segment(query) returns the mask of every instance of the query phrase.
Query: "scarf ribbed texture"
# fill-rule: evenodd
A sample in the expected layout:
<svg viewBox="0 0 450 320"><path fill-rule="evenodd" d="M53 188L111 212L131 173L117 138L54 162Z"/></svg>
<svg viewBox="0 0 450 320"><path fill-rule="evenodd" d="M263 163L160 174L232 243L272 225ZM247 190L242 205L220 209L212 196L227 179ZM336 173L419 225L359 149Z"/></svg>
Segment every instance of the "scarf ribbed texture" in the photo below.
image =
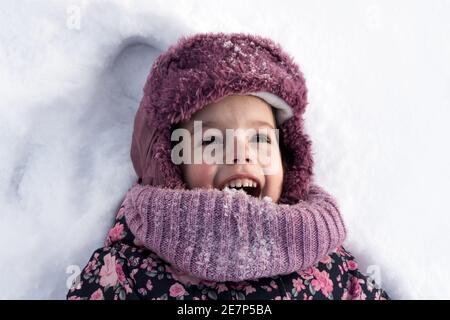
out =
<svg viewBox="0 0 450 320"><path fill-rule="evenodd" d="M317 185L311 185L307 199L292 205L274 203L256 198L237 190L222 191L215 189L174 189L136 184L127 193L124 202L126 221L135 237L156 254L179 269L196 277L212 281L239 281L292 273L310 267L342 243L346 235L345 227L335 200Z"/></svg>

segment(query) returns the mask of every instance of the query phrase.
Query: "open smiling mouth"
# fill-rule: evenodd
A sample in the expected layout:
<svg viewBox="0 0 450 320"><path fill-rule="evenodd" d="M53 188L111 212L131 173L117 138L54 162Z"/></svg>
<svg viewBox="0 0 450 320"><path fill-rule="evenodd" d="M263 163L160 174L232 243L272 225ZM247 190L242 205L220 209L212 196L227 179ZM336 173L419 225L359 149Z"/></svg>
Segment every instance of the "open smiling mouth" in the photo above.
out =
<svg viewBox="0 0 450 320"><path fill-rule="evenodd" d="M260 198L261 194L261 188L258 182L255 181L250 179L237 179L229 181L223 185L221 189L223 190L226 188L230 189L241 190L248 194L249 195L258 198Z"/></svg>

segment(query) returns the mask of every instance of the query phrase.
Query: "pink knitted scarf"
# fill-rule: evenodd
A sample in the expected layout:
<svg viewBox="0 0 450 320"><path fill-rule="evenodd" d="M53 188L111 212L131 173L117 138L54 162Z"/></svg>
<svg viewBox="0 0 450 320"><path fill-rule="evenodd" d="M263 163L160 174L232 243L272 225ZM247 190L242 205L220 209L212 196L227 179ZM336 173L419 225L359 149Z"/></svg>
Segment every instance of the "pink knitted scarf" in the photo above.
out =
<svg viewBox="0 0 450 320"><path fill-rule="evenodd" d="M240 190L221 191L217 189L174 189L136 184L127 193L124 201L126 221L135 237L151 250L180 270L199 278L214 281L239 281L292 273L313 265L343 242L346 232L339 210L334 199L317 185L311 185L307 200L291 205L274 203L253 197Z"/></svg>

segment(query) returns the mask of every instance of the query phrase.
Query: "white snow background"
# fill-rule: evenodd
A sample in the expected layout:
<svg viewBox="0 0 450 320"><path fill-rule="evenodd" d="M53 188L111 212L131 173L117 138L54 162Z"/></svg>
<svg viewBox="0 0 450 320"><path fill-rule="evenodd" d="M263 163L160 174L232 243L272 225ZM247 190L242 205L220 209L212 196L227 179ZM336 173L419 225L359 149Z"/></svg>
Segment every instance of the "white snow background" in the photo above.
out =
<svg viewBox="0 0 450 320"><path fill-rule="evenodd" d="M129 156L133 120L152 61L181 36L201 32L248 32L270 37L292 55L303 70L309 90L309 105L305 115L307 130L313 139L316 181L338 198L349 232L346 245L359 261L361 270L372 274L394 299L450 298L449 254L450 232L450 210L445 204L448 194L450 155L448 139L450 132L450 1L347 1L86 1L7 1L0 4L0 298L65 299L67 286L78 268L84 267L92 252L102 244L117 207L136 177Z"/></svg>

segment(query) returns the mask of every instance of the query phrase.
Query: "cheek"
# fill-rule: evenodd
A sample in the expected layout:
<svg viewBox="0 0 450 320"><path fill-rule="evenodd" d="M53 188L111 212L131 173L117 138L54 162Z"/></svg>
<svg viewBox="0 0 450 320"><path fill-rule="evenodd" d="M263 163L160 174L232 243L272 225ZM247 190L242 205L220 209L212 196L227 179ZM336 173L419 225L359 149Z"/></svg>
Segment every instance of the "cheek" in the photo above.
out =
<svg viewBox="0 0 450 320"><path fill-rule="evenodd" d="M257 161L264 173L264 175L280 175L280 173L282 178L283 164L280 151L277 145L261 145L254 151L257 155Z"/></svg>
<svg viewBox="0 0 450 320"><path fill-rule="evenodd" d="M270 196L274 202L278 201L282 191L283 181L283 170L281 170L275 174L265 176L266 181L266 184L263 191L263 196Z"/></svg>
<svg viewBox="0 0 450 320"><path fill-rule="evenodd" d="M274 146L270 151L270 165L264 167L265 177L265 186L263 192L263 196L267 196L271 197L274 202L278 202L281 195L283 185L284 173L283 163L280 152L278 148Z"/></svg>
<svg viewBox="0 0 450 320"><path fill-rule="evenodd" d="M214 179L217 171L217 167L213 165L203 164L192 164L188 165L183 165L182 168L183 176L184 180L191 189L196 187L203 188L212 188L214 184Z"/></svg>

